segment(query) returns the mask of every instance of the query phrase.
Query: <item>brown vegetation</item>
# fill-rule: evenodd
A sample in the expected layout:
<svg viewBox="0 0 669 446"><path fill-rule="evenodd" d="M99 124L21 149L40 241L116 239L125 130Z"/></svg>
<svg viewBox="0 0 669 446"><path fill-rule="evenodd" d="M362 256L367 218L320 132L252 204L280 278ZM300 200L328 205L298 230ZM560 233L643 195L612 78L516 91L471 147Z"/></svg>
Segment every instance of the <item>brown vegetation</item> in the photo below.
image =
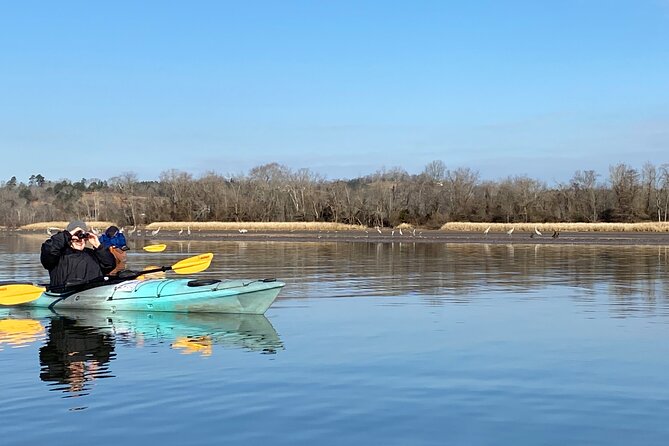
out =
<svg viewBox="0 0 669 446"><path fill-rule="evenodd" d="M0 226L15 228L39 222L66 221L78 218L88 221L116 222L118 226L157 227L168 222L176 228L191 223L191 230L197 225L218 222L230 224L232 229L241 229L245 222L308 224L330 223L369 227L398 227L402 224L435 230L450 222L467 221L503 225L564 223L614 223L669 222L669 163L658 166L647 163L640 172L624 164L610 166L608 178L603 178L592 170L577 171L568 182L552 185L524 176L509 177L496 181L482 181L476 172L468 168L447 169L442 160L428 163L421 175L411 175L401 169L382 170L370 175L350 180L326 180L306 169L293 170L275 163L258 166L245 175L226 177L211 172L197 179L189 173L173 170L162 173L159 181L139 181L134 173L126 173L108 180L50 181L40 175L33 175L26 185L13 178L0 185Z"/></svg>
<svg viewBox="0 0 669 446"><path fill-rule="evenodd" d="M533 232L535 229L550 236L553 231L564 232L669 232L669 223L663 222L659 223L655 222L633 223L521 223L511 224L493 223L450 222L442 225L441 230L448 231L483 232L488 228L490 233L499 232L506 232L513 228L517 231L522 232Z"/></svg>

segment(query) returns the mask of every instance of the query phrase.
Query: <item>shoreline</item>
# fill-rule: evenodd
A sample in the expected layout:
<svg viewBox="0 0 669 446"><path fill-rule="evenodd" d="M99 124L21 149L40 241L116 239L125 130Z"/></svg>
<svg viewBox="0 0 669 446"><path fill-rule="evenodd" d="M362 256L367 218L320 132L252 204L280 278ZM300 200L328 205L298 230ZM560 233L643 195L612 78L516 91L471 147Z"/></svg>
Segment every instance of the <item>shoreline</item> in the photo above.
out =
<svg viewBox="0 0 669 446"><path fill-rule="evenodd" d="M470 244L577 245L648 246L669 246L669 232L561 232L556 239L546 234L539 236L532 232L515 231L512 235L501 232L490 233L486 235L480 232L430 230L404 231L401 236L398 230L384 229L381 234L374 229L364 231L356 230L350 231L298 230L283 231L279 230L250 230L243 233L236 230L194 231L189 235L179 235L178 231L162 231L158 234L126 235L128 242L150 244L162 242L211 241L245 241L306 242L317 243L336 242L359 243L453 243ZM20 231L12 234L47 238L47 234L41 231Z"/></svg>
<svg viewBox="0 0 669 446"><path fill-rule="evenodd" d="M289 242L337 242L360 243L455 243L500 244L593 245L611 245L615 246L634 245L669 246L669 233L641 232L563 232L556 239L548 235L539 236L531 232L515 232L510 236L505 233L491 233L487 235L477 232L446 231L440 230L424 230L414 233L404 231L401 236L398 231L386 230L379 234L375 229L364 231L251 231L244 233L237 231L197 231L188 236L180 236L175 232L162 232L154 236L149 235L140 237L129 236L127 240L149 240L153 243L160 241L266 241Z"/></svg>

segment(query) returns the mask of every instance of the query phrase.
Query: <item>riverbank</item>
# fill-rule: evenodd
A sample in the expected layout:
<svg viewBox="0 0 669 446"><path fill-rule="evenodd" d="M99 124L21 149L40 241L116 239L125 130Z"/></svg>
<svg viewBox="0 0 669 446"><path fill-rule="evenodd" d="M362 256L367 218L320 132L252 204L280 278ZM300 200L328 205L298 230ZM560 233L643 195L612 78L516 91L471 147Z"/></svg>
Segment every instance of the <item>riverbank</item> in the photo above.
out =
<svg viewBox="0 0 669 446"><path fill-rule="evenodd" d="M153 237L149 234L139 236L149 243L184 241L243 241L310 242L314 243L323 242L396 243L470 243L493 244L553 244L562 245L569 244L588 245L669 245L669 233L639 232L561 232L557 237L547 234L538 235L533 231L515 231L510 235L503 233L493 233L485 234L477 232L430 230L404 231L385 229L380 232L374 228L360 231L250 231L246 232L232 231L195 231L188 235L180 235L172 231L162 231ZM129 236L130 241L138 237Z"/></svg>
<svg viewBox="0 0 669 446"><path fill-rule="evenodd" d="M382 243L476 243L499 244L578 244L609 245L669 245L669 223L642 223L626 224L588 223L498 224L470 223L450 223L436 230L414 228L409 225L401 225L395 228L369 228L362 226L327 223L294 223L174 222L154 222L143 228L125 228L126 237L130 240L136 240L144 244L173 241L203 240L222 241L283 241L306 242L359 242ZM28 234L46 235L47 228L58 228L64 222L44 222L23 227L13 232ZM107 222L89 222L90 226L101 232L111 223Z"/></svg>

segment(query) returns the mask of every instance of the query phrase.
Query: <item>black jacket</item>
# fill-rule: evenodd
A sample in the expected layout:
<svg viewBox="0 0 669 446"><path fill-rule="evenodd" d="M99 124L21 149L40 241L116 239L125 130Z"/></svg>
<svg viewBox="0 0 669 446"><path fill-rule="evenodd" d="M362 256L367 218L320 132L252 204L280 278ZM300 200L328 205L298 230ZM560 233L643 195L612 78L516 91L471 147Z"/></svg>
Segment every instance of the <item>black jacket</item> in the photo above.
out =
<svg viewBox="0 0 669 446"><path fill-rule="evenodd" d="M75 285L89 282L100 278L114 269L116 261L109 249L102 246L96 249L86 248L81 251L73 249L70 245L71 235L64 230L55 234L42 244L40 260L43 266L49 271L50 279L50 289L61 287L65 285Z"/></svg>

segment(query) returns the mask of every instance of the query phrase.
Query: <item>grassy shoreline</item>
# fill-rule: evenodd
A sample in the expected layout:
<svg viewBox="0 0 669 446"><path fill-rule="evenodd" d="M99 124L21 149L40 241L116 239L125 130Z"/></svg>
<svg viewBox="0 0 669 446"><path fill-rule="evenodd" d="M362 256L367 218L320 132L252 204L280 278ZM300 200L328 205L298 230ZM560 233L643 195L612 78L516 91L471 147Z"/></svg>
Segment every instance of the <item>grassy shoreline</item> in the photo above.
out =
<svg viewBox="0 0 669 446"><path fill-rule="evenodd" d="M450 222L441 226L440 230L447 231L474 232L484 232L488 227L490 232L505 232L514 228L515 231L533 232L536 229L542 232L550 232L554 231L563 232L669 232L669 222L616 223L506 223L483 223L461 222Z"/></svg>
<svg viewBox="0 0 669 446"><path fill-rule="evenodd" d="M450 222L440 226L439 231L449 232L484 232L488 227L490 233L508 232L513 227L515 231L524 232L532 232L536 229L542 232L550 233L554 231L563 232L655 232L660 233L669 232L669 222L615 223L485 223L463 222ZM353 225L338 223L308 222L153 222L145 226L146 230L178 231L207 231L211 232L222 231L268 231L272 232L319 231L365 231L371 229L361 225ZM45 231L49 228L65 228L69 222L57 221L28 224L17 229L21 231ZM91 228L95 228L99 231L103 231L109 226L116 223L106 221L92 221L88 223ZM396 228L413 229L410 224L401 224ZM126 232L132 228L126 227Z"/></svg>

